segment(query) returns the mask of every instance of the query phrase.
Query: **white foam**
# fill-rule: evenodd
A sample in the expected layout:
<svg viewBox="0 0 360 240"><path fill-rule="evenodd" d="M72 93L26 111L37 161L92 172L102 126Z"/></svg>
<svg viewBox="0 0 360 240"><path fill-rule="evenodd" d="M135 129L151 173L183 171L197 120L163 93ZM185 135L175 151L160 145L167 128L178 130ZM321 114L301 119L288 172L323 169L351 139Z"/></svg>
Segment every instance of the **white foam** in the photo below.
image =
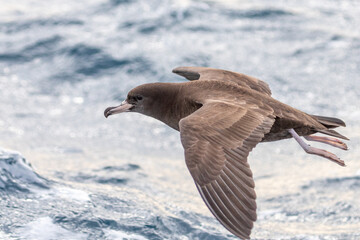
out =
<svg viewBox="0 0 360 240"><path fill-rule="evenodd" d="M80 202L90 202L91 200L88 194L84 191L67 187L59 186L61 187L57 186L50 189L46 189L46 190L41 189L33 190L43 199L60 198L62 199L75 201Z"/></svg>
<svg viewBox="0 0 360 240"><path fill-rule="evenodd" d="M0 173L7 173L2 176L4 177L8 174L7 178L11 178L15 180L15 179L25 183L30 183L45 184L45 181L36 174L28 162L19 153L12 151L0 149ZM2 179L4 181L8 179Z"/></svg>
<svg viewBox="0 0 360 240"><path fill-rule="evenodd" d="M0 232L0 239L3 240L3 239L6 240L4 239L9 240L13 240L16 238L11 237L5 233L1 231Z"/></svg>
<svg viewBox="0 0 360 240"><path fill-rule="evenodd" d="M82 202L91 201L91 200L88 194L85 192L81 190L69 188L67 187L58 187L54 189L56 195L62 198L67 199L71 199L73 200Z"/></svg>
<svg viewBox="0 0 360 240"><path fill-rule="evenodd" d="M281 213L281 209L269 209L265 210L259 211L258 215L258 219L266 219L268 217L278 215Z"/></svg>
<svg viewBox="0 0 360 240"><path fill-rule="evenodd" d="M140 235L134 234L130 234L123 232L118 231L109 229L105 229L103 230L105 233L106 239L113 240L121 240L125 239L138 240L146 240L148 239Z"/></svg>
<svg viewBox="0 0 360 240"><path fill-rule="evenodd" d="M44 217L34 220L36 221L31 222L20 228L22 232L17 236L22 239L33 240L46 240L65 239L78 240L82 239L86 239L86 235L82 233L75 233L65 229L53 223L52 219L49 217Z"/></svg>

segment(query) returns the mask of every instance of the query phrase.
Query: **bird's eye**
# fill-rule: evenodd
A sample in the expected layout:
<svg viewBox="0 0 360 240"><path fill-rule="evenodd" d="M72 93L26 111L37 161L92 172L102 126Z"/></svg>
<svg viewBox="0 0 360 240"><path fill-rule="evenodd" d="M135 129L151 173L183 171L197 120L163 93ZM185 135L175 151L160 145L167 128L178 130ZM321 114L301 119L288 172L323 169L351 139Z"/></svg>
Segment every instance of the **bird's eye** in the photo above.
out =
<svg viewBox="0 0 360 240"><path fill-rule="evenodd" d="M138 96L135 96L135 99L138 101L142 100L144 98L140 95L136 95Z"/></svg>

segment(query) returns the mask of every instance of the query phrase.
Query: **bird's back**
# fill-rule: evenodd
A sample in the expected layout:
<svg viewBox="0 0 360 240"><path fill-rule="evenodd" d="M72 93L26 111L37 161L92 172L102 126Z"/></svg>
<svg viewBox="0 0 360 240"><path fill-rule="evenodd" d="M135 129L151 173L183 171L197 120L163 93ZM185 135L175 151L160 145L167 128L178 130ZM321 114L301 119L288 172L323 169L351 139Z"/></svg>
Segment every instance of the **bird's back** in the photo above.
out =
<svg viewBox="0 0 360 240"><path fill-rule="evenodd" d="M265 135L263 141L274 141L289 138L291 137L287 130L292 128L296 129L299 135L307 135L312 134L320 130L326 130L327 128L322 124L315 117L281 102L271 97L270 95L229 82L226 82L218 80L200 81L195 81L180 83L182 85L187 87L182 87L182 91L186 91L184 95L196 102L203 104L210 101L221 101L230 104L241 104L245 102L255 107L259 106L271 109L275 118L275 121L269 133Z"/></svg>

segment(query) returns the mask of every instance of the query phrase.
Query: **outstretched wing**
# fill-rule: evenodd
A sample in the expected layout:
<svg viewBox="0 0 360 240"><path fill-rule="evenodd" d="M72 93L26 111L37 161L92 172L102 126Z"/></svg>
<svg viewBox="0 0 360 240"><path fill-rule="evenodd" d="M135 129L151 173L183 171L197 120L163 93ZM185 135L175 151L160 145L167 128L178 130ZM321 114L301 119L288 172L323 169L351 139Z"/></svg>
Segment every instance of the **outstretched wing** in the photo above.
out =
<svg viewBox="0 0 360 240"><path fill-rule="evenodd" d="M185 158L187 166L204 201L215 217L231 232L240 238L249 239L253 223L256 219L256 197L252 175L247 159L249 153L271 128L274 122L274 118L272 114L272 110L253 105L244 104L235 104L220 102L207 102L200 109L180 121L180 127L181 139L185 152Z"/></svg>
<svg viewBox="0 0 360 240"><path fill-rule="evenodd" d="M253 77L244 74L218 69L209 68L203 67L180 67L173 69L173 73L180 75L191 81L196 80L211 80L230 81L239 85L243 87L250 88L259 92L266 94L270 96L271 95L271 91L267 83Z"/></svg>

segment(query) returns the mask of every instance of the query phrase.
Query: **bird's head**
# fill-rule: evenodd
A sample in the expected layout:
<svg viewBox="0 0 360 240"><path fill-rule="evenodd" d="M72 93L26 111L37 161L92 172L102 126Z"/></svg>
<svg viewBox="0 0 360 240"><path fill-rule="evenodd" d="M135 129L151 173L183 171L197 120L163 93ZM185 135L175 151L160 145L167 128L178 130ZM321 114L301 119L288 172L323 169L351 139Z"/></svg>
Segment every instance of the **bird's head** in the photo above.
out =
<svg viewBox="0 0 360 240"><path fill-rule="evenodd" d="M156 118L159 110L161 109L160 106L171 101L172 97L171 93L174 92L169 90L164 83L151 83L147 84L141 85L131 90L128 94L126 99L120 105L113 107L109 107L105 109L104 114L106 118L111 115L112 115L124 112L135 112L154 117Z"/></svg>

